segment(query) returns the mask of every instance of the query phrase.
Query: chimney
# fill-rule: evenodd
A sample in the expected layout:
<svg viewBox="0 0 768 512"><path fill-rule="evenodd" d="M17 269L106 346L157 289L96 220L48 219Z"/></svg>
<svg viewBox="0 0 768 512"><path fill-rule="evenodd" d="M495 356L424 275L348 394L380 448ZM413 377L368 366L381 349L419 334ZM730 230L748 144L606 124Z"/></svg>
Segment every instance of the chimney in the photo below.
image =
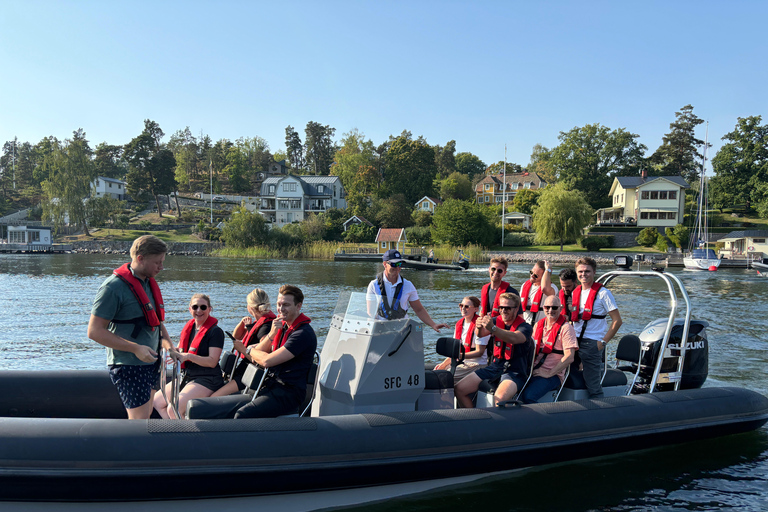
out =
<svg viewBox="0 0 768 512"><path fill-rule="evenodd" d="M641 177L644 179L648 178L647 177L647 171L646 169L642 169L641 173Z"/></svg>

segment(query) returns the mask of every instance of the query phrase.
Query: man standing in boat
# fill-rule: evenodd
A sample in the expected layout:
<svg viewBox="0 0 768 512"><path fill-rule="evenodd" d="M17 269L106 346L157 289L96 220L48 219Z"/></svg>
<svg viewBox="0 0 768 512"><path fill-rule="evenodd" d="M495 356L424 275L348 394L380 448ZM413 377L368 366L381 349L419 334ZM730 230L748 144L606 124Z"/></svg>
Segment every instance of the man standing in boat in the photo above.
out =
<svg viewBox="0 0 768 512"><path fill-rule="evenodd" d="M481 302L481 308L479 314L481 317L487 315L498 316L499 297L505 293L512 293L519 296L518 291L501 279L507 274L508 262L504 257L493 257L490 262L489 269L490 282L482 287L480 296Z"/></svg>
<svg viewBox="0 0 768 512"><path fill-rule="evenodd" d="M578 349L578 343L574 329L562 311L560 299L556 296L549 296L544 301L543 308L546 316L537 322L533 329L534 348L537 353L533 366L531 377L521 396L521 400L526 404L535 403L548 392L559 389L565 377L566 368L574 361L574 354Z"/></svg>
<svg viewBox="0 0 768 512"><path fill-rule="evenodd" d="M94 301L88 328L88 337L107 348L107 362L111 379L117 389L129 419L148 419L152 411L152 390L158 383L160 363L158 352L161 346L173 351L169 335L163 323L165 315L163 299L154 277L162 270L167 248L163 241L152 235L146 235L135 239L130 250L131 261L118 268L101 285Z"/></svg>
<svg viewBox="0 0 768 512"><path fill-rule="evenodd" d="M596 265L595 260L589 257L583 257L576 261L576 273L581 286L576 287L572 295L573 310L570 318L578 338L579 348L578 353L582 363L584 379L590 398L599 398L603 396L603 392L601 384L604 366L603 359L603 352L608 342L614 337L622 323L621 317L612 293L600 283L595 283ZM609 316L611 320L610 328L604 319Z"/></svg>
<svg viewBox="0 0 768 512"><path fill-rule="evenodd" d="M560 290L558 295L562 309L561 313L563 313L570 322L572 299L572 295L573 291L579 283L575 270L570 268L566 268L561 270L559 274Z"/></svg>
<svg viewBox="0 0 768 512"><path fill-rule="evenodd" d="M272 323L272 327L268 335L257 345L248 349L251 359L267 370L267 376L257 396L250 402L238 410L235 419L252 418L272 418L287 414L294 414L305 399L308 376L317 348L317 336L310 325L311 319L301 312L304 298L303 292L297 286L283 285L279 291L276 306L278 315Z"/></svg>
<svg viewBox="0 0 768 512"><path fill-rule="evenodd" d="M419 300L418 292L410 281L401 277L400 273L403 260L398 250L390 249L382 257L384 269L383 273L377 275L376 279L372 280L367 287L368 305L369 313L378 320L395 320L406 318L409 306L419 319L439 333L441 328L448 328L447 324L434 322Z"/></svg>
<svg viewBox="0 0 768 512"><path fill-rule="evenodd" d="M511 293L505 293L500 296L499 315L495 317L487 314L476 322L478 338L492 334L493 358L491 364L468 375L456 385L455 394L461 407L469 408L474 407L472 397L477 391L482 380L493 380L501 378L493 397L495 404L512 399L524 385L527 379L532 353L532 329L518 313L520 302L519 296Z"/></svg>
<svg viewBox="0 0 768 512"><path fill-rule="evenodd" d="M532 326L539 320L544 317L544 312L541 307L545 298L549 296L557 295L558 291L557 287L551 282L552 269L548 261L541 260L535 263L530 272L530 278L522 285L520 294L521 300L521 307L525 321Z"/></svg>

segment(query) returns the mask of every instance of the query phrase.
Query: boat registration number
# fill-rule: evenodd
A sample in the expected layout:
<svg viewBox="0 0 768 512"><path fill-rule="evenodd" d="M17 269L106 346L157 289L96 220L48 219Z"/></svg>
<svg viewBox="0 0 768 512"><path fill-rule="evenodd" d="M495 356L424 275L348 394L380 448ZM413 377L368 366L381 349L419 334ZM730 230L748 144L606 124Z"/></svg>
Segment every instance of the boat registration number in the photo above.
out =
<svg viewBox="0 0 768 512"><path fill-rule="evenodd" d="M402 376L392 377L386 377L384 380L384 389L391 389L402 388L405 382L405 385L410 387L419 385L420 379L419 374L413 374L406 377Z"/></svg>

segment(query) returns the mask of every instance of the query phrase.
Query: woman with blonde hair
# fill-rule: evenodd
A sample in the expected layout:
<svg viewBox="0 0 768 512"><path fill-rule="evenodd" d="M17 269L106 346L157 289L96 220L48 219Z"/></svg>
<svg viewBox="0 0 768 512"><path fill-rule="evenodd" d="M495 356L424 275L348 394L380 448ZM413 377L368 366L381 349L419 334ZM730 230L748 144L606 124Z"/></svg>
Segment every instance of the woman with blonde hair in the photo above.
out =
<svg viewBox="0 0 768 512"><path fill-rule="evenodd" d="M244 387L241 380L246 368L249 363L253 362L248 352L248 347L257 345L261 339L269 333L276 315L270 309L269 297L264 290L256 288L247 295L247 309L249 316L244 317L237 325L233 331L234 343L234 348L239 354L239 362L230 381L215 392L212 396L225 396L241 391Z"/></svg>
<svg viewBox="0 0 768 512"><path fill-rule="evenodd" d="M224 344L224 331L217 325L218 321L211 315L212 308L210 298L204 294L194 294L190 300L189 309L192 319L183 327L179 340L178 350L172 351L172 356L181 362L183 377L180 388L178 408L180 417L184 417L187 403L190 399L209 397L224 384L219 360ZM154 407L163 418L175 418L175 413L165 399L161 391L157 391L154 398ZM170 382L166 387L166 397L172 392Z"/></svg>
<svg viewBox="0 0 768 512"><path fill-rule="evenodd" d="M478 313L481 302L479 298L472 296L467 296L458 304L462 318L458 320L455 327L454 338L460 340L464 347L465 354L463 362L457 366L454 377L454 382L458 383L462 378L478 369L483 368L488 364L486 351L490 336L488 335L482 337L478 336L479 330L477 325ZM447 358L436 366L434 370L446 370L451 368L451 359Z"/></svg>

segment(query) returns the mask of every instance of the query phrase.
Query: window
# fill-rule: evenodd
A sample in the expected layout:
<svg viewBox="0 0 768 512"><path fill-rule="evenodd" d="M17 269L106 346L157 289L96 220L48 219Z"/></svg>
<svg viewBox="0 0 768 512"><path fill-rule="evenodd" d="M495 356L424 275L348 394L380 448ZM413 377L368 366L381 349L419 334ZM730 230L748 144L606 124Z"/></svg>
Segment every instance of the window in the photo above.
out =
<svg viewBox="0 0 768 512"><path fill-rule="evenodd" d="M665 212L659 212L658 215L658 219L663 220L665 220L667 216L667 213Z"/></svg>
<svg viewBox="0 0 768 512"><path fill-rule="evenodd" d="M642 191L641 194L641 199L647 200L648 198L649 200L649 192L647 191Z"/></svg>
<svg viewBox="0 0 768 512"><path fill-rule="evenodd" d="M30 238L30 242L39 242L40 240L40 232L38 231L31 231L29 232Z"/></svg>
<svg viewBox="0 0 768 512"><path fill-rule="evenodd" d="M387 247L387 243L385 242L381 242L381 247L382 249L386 249Z"/></svg>
<svg viewBox="0 0 768 512"><path fill-rule="evenodd" d="M496 199L496 203L501 203L502 201L502 197L500 196L496 196L495 201Z"/></svg>
<svg viewBox="0 0 768 512"><path fill-rule="evenodd" d="M514 190L518 190L519 186L519 184L518 183L515 183L511 184L511 189Z"/></svg>
<svg viewBox="0 0 768 512"><path fill-rule="evenodd" d="M99 187L99 180L97 180L99 179L95 180L95 186L98 187Z"/></svg>
<svg viewBox="0 0 768 512"><path fill-rule="evenodd" d="M525 185L525 189L531 189L532 182L526 182Z"/></svg>
<svg viewBox="0 0 768 512"><path fill-rule="evenodd" d="M669 191L668 196L669 199L672 200L676 200L677 198L677 191L672 190L674 191Z"/></svg>
<svg viewBox="0 0 768 512"><path fill-rule="evenodd" d="M641 212L640 214L640 218L643 219L648 219L648 212Z"/></svg>
<svg viewBox="0 0 768 512"><path fill-rule="evenodd" d="M650 198L651 200L655 200L659 199L659 192L657 191L651 191L650 194Z"/></svg>
<svg viewBox="0 0 768 512"><path fill-rule="evenodd" d="M658 217L658 213L656 212L649 212L649 219L657 219Z"/></svg>
<svg viewBox="0 0 768 512"><path fill-rule="evenodd" d="M668 191L660 191L659 194L659 199L664 200L666 200L668 197Z"/></svg>
<svg viewBox="0 0 768 512"><path fill-rule="evenodd" d="M493 185L490 184L485 184L485 188L484 189L485 191L489 191L491 190L491 186Z"/></svg>
<svg viewBox="0 0 768 512"><path fill-rule="evenodd" d="M668 212L667 215L667 219L670 220L674 220L676 217L676 212Z"/></svg>
<svg viewBox="0 0 768 512"><path fill-rule="evenodd" d="M295 192L296 190L296 184L295 182L292 182L288 183L283 183L283 191L286 192Z"/></svg>
<svg viewBox="0 0 768 512"><path fill-rule="evenodd" d="M322 194L323 192L324 194L324 186L322 185L318 185L317 190L318 188L318 193Z"/></svg>
<svg viewBox="0 0 768 512"><path fill-rule="evenodd" d="M24 232L22 231L9 231L8 233L9 239L9 243L16 243L21 244L26 243L25 240Z"/></svg>
<svg viewBox="0 0 768 512"><path fill-rule="evenodd" d="M625 201L624 200L624 195L622 192L621 197L621 202Z"/></svg>
<svg viewBox="0 0 768 512"><path fill-rule="evenodd" d="M269 193L270 195L274 195L275 193L275 185L269 185Z"/></svg>

